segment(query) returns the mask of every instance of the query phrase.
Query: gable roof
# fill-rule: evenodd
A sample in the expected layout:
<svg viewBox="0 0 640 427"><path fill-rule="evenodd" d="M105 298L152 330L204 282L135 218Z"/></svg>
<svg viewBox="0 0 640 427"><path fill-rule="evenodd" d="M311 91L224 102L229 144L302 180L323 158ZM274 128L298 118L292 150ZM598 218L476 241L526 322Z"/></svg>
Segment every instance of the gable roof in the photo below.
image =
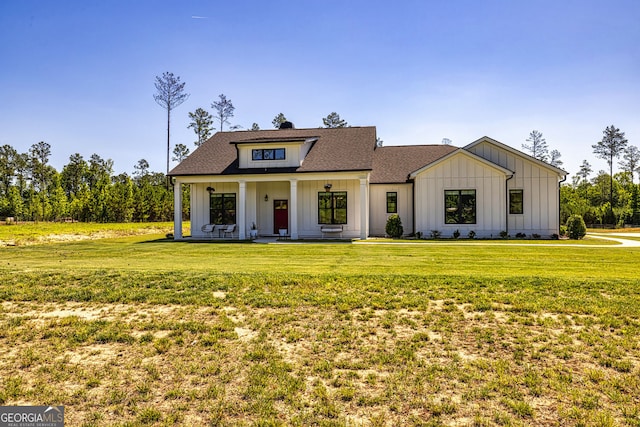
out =
<svg viewBox="0 0 640 427"><path fill-rule="evenodd" d="M376 127L347 127L339 128L288 129L252 131L218 132L199 147L189 156L169 172L169 176L200 175L244 174L278 172L290 173L297 172L327 172L363 170L368 171L373 168L373 157L376 141ZM315 143L306 156L301 166L297 167L266 169L262 168L250 169L239 169L236 144L251 143L269 143L302 141L316 139Z"/></svg>
<svg viewBox="0 0 640 427"><path fill-rule="evenodd" d="M410 146L397 146L379 147L375 150L373 162L373 170L370 176L370 182L379 184L398 183L402 183L407 182L409 174L457 150L459 148L448 145L412 145Z"/></svg>
<svg viewBox="0 0 640 427"><path fill-rule="evenodd" d="M565 176L569 173L562 169L540 160L523 152L516 149L500 142L487 136L485 136L473 142L464 147L465 150L469 150L472 148L485 142L498 147L510 153L520 157L525 158L530 161L538 165L552 170L560 176Z"/></svg>
<svg viewBox="0 0 640 427"><path fill-rule="evenodd" d="M468 151L464 148L457 148L450 153L423 167L411 173L410 177L414 179L416 175L424 171L448 160L454 157L460 156L464 156L483 164L488 167L498 171L506 175L513 175L514 172L477 155L472 152Z"/></svg>

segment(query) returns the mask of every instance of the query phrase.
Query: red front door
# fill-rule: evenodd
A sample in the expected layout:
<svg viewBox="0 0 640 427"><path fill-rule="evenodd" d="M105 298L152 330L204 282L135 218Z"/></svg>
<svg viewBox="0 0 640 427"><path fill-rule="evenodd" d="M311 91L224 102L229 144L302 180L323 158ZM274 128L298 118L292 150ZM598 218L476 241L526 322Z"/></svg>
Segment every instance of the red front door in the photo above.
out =
<svg viewBox="0 0 640 427"><path fill-rule="evenodd" d="M274 200L274 234L278 234L280 229L288 229L288 200Z"/></svg>

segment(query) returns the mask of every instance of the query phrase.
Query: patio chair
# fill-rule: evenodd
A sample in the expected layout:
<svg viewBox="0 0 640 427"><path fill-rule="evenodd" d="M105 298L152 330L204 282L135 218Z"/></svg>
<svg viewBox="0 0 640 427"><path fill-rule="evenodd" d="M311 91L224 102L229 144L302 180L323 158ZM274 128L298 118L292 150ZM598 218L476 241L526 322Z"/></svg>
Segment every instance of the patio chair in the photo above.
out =
<svg viewBox="0 0 640 427"><path fill-rule="evenodd" d="M231 238L232 237L235 230L236 224L228 224L223 230L223 238L226 238L227 236Z"/></svg>
<svg viewBox="0 0 640 427"><path fill-rule="evenodd" d="M215 224L206 224L201 227L201 231L208 237L213 237L213 232L215 228Z"/></svg>

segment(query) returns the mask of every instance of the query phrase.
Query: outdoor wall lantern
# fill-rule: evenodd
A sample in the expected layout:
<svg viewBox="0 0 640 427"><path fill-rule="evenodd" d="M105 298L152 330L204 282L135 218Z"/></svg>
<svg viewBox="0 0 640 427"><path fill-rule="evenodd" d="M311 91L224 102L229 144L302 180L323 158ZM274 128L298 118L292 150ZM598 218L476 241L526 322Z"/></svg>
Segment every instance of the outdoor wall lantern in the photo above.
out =
<svg viewBox="0 0 640 427"><path fill-rule="evenodd" d="M264 199L265 202L268 202L269 199L268 194L265 194Z"/></svg>
<svg viewBox="0 0 640 427"><path fill-rule="evenodd" d="M329 192L332 187L332 184L328 183L324 185L325 192Z"/></svg>
<svg viewBox="0 0 640 427"><path fill-rule="evenodd" d="M209 186L209 187L206 188L206 189L211 195L214 191L215 193L215 188Z"/></svg>

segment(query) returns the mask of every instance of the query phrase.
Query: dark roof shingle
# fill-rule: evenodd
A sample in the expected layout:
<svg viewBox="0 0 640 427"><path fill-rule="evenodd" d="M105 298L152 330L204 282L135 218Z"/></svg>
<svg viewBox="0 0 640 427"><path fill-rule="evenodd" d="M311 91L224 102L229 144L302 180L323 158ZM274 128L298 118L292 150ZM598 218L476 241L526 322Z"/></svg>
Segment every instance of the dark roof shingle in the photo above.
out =
<svg viewBox="0 0 640 427"><path fill-rule="evenodd" d="M301 166L294 168L280 168L270 170L274 172L315 172L369 170L373 169L373 159L376 140L376 132L375 127L348 127L344 128L289 129L253 131L218 132L194 151L191 155L170 171L169 175L173 176L186 175L211 175L257 173L256 171L238 168L236 144L262 141L267 142L304 140L313 138L317 140L305 158ZM264 169L260 169L260 173L264 173Z"/></svg>
<svg viewBox="0 0 640 427"><path fill-rule="evenodd" d="M370 183L401 183L406 182L409 174L437 160L458 149L457 147L446 145L413 145L411 146L395 146L379 147L375 149L373 164L373 170L370 177Z"/></svg>

